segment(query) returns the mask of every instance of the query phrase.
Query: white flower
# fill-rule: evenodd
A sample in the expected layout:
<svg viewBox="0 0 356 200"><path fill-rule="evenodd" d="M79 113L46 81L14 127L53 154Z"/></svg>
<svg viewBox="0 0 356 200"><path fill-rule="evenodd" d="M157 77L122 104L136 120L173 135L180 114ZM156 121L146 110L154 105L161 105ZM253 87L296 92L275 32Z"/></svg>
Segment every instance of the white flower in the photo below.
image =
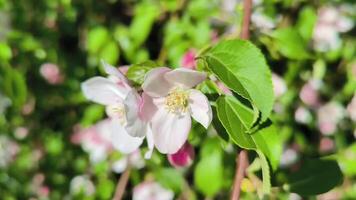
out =
<svg viewBox="0 0 356 200"><path fill-rule="evenodd" d="M111 120L109 125L105 127L111 134L113 147L124 153L130 153L136 150L146 135L150 150L145 157L150 157L153 146L151 138L151 132L149 126L143 119L141 115L141 111L142 101L136 90L129 85L128 81L120 71L104 62L103 61L104 68L107 74L109 75L108 78L100 77L94 77L86 81L82 85L82 90L87 99L106 106L106 112Z"/></svg>
<svg viewBox="0 0 356 200"><path fill-rule="evenodd" d="M174 154L180 149L187 139L191 126L191 117L192 117L206 128L208 127L212 119L212 111L207 97L199 91L191 88L205 80L207 74L184 68L179 68L174 70L164 67L156 68L147 73L145 80L142 86L144 92L142 96L144 100L143 111L145 118L151 120L154 144L158 150L162 153Z"/></svg>

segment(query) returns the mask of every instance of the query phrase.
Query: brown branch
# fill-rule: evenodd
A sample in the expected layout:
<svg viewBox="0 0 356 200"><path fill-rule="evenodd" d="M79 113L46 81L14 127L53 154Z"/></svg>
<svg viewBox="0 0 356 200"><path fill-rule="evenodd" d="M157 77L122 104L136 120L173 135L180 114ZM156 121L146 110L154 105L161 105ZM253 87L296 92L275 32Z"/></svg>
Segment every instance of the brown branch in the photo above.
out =
<svg viewBox="0 0 356 200"><path fill-rule="evenodd" d="M131 170L129 165L127 168L122 175L121 175L116 188L115 194L113 198L113 200L122 200L123 194L124 196L125 189L129 179Z"/></svg>
<svg viewBox="0 0 356 200"><path fill-rule="evenodd" d="M252 8L252 0L244 0L243 6L244 12L242 25L242 29L240 35L241 38L244 39L249 39L249 33L250 23Z"/></svg>
<svg viewBox="0 0 356 200"><path fill-rule="evenodd" d="M241 185L247 168L249 164L248 159L248 155L247 150L241 150L236 159L236 168L234 182L230 200L236 200L240 199ZM251 16L252 0L244 0L244 4L243 6L244 10L244 14L243 19L242 28L240 36L243 39L249 39L249 28Z"/></svg>

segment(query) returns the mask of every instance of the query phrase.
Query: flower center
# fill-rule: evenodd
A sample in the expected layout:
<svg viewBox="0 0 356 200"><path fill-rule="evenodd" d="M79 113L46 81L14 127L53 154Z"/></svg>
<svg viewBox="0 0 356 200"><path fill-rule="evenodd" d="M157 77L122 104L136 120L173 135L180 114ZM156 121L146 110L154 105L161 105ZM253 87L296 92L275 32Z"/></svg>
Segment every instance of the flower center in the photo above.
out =
<svg viewBox="0 0 356 200"><path fill-rule="evenodd" d="M189 94L188 93L188 92L183 90L179 88L172 90L168 95L165 100L165 105L168 112L175 113L187 112Z"/></svg>
<svg viewBox="0 0 356 200"><path fill-rule="evenodd" d="M106 107L106 111L107 115L111 117L111 118L115 118L119 119L121 125L125 125L127 121L126 119L126 115L125 106L122 104L113 104L115 105L110 105Z"/></svg>

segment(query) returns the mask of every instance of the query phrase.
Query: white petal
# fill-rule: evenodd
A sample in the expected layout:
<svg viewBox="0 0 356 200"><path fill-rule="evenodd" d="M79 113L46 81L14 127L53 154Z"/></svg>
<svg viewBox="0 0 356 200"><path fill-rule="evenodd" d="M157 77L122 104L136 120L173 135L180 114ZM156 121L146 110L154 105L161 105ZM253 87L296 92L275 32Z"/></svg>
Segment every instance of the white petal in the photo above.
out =
<svg viewBox="0 0 356 200"><path fill-rule="evenodd" d="M159 97L166 96L169 92L174 86L174 85L167 81L164 77L164 76L167 72L171 71L169 68L165 67L158 67L160 68L155 68L151 70L146 74L144 82L142 85L144 92L153 97Z"/></svg>
<svg viewBox="0 0 356 200"><path fill-rule="evenodd" d="M110 124L112 143L114 148L119 151L123 153L128 154L137 150L142 143L143 142L143 138L133 137L128 134L124 128L120 125L119 121L115 120L111 120L111 124Z"/></svg>
<svg viewBox="0 0 356 200"><path fill-rule="evenodd" d="M114 76L118 78L120 80L126 82L124 83L128 83L128 80L127 79L118 69L107 63L103 60L101 61L105 71L108 75Z"/></svg>
<svg viewBox="0 0 356 200"><path fill-rule="evenodd" d="M123 101L126 97L126 96L129 91L125 88L121 87L108 79L101 77L94 77L82 83L81 87L85 97L90 100L100 104L107 105L108 105Z"/></svg>
<svg viewBox="0 0 356 200"><path fill-rule="evenodd" d="M143 92L142 95L142 106L140 112L141 118L146 121L146 122L151 120L155 113L157 112L158 108L154 102L154 99L150 96Z"/></svg>
<svg viewBox="0 0 356 200"><path fill-rule="evenodd" d="M189 100L189 105L191 114L193 118L194 119L206 128L209 126L212 120L212 110L209 102L207 98L204 94L197 90L192 89L191 91L190 89Z"/></svg>
<svg viewBox="0 0 356 200"><path fill-rule="evenodd" d="M195 86L200 83L206 79L206 73L200 72L194 70L183 68L179 68L168 72L164 75L166 80L176 85L179 85L187 89L191 88Z"/></svg>
<svg viewBox="0 0 356 200"><path fill-rule="evenodd" d="M126 129L128 134L134 137L144 137L146 133L147 129L146 128L146 123L140 119L139 112L140 106L139 108L140 101L139 97L140 98L136 92L132 91L127 96L127 97L124 102L125 106L126 116L127 124L126 122L125 129Z"/></svg>
<svg viewBox="0 0 356 200"><path fill-rule="evenodd" d="M148 147L148 151L146 152L144 156L146 160L147 159L150 159L154 148L154 143L153 134L151 128L152 127L148 127L147 129L146 138Z"/></svg>
<svg viewBox="0 0 356 200"><path fill-rule="evenodd" d="M188 112L181 115L174 114L172 113L168 113L165 108L161 108L155 115L152 120L152 129L154 141L156 147L161 153L165 153L172 154L177 152L186 141L191 127L191 120L190 115Z"/></svg>

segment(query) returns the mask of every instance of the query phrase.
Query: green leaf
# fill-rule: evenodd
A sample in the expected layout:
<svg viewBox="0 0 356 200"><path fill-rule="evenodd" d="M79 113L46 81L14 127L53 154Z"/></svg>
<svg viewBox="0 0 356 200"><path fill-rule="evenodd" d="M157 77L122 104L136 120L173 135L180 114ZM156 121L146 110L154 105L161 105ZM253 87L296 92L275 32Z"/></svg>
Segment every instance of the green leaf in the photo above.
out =
<svg viewBox="0 0 356 200"><path fill-rule="evenodd" d="M156 67L158 67L158 64L152 61L145 61L145 62L138 64L137 64L130 66L128 70L126 75L128 79L132 81L137 84L141 85L143 83L144 79L145 76L148 71Z"/></svg>
<svg viewBox="0 0 356 200"><path fill-rule="evenodd" d="M344 174L348 176L355 176L356 174L356 152L356 144L354 144L352 145L343 151L338 153L337 158L338 161L340 165L340 167Z"/></svg>
<svg viewBox="0 0 356 200"><path fill-rule="evenodd" d="M118 61L119 55L120 54L118 45L114 41L110 41L104 45L100 51L99 57L104 60L111 64L115 64Z"/></svg>
<svg viewBox="0 0 356 200"><path fill-rule="evenodd" d="M88 32L88 34L86 44L89 52L94 54L98 52L101 47L108 41L109 41L109 33L107 29L103 27L96 27L92 29Z"/></svg>
<svg viewBox="0 0 356 200"><path fill-rule="evenodd" d="M7 44L0 42L0 61L3 60L7 61L7 60L11 59L12 55L12 53L11 49Z"/></svg>
<svg viewBox="0 0 356 200"><path fill-rule="evenodd" d="M304 7L300 13L299 16L296 27L297 27L298 31L305 41L309 41L311 39L313 32L315 23L316 23L317 18L316 11L311 7Z"/></svg>
<svg viewBox="0 0 356 200"><path fill-rule="evenodd" d="M298 171L291 173L288 178L288 183L283 186L285 190L303 195L315 195L327 192L336 186L343 182L343 176L337 162L333 160L320 160L314 159L316 160L306 160Z"/></svg>
<svg viewBox="0 0 356 200"><path fill-rule="evenodd" d="M283 29L278 29L273 32L271 36L275 39L275 44L282 55L286 56L288 58L292 59L301 60L309 58L310 56L306 48L306 43L296 29L292 28L285 28Z"/></svg>
<svg viewBox="0 0 356 200"><path fill-rule="evenodd" d="M137 6L135 10L135 16L132 23L129 28L130 36L135 44L136 47L140 46L146 39L148 36L152 28L152 26L155 20L159 15L160 14L159 9L155 4L147 3L142 3Z"/></svg>
<svg viewBox="0 0 356 200"><path fill-rule="evenodd" d="M271 73L267 65L264 57L260 50L250 42L243 40L227 40L219 43L215 46L204 53L201 58L205 59L208 68L217 75L218 78L228 87L243 97L247 99L261 111L261 120L264 121L268 118L272 109L274 98L271 77Z"/></svg>
<svg viewBox="0 0 356 200"><path fill-rule="evenodd" d="M236 144L242 148L249 149L256 149L256 146L251 136L246 133L253 125L254 114L251 109L244 105L233 96L226 96L220 97L217 101L217 111L218 117L224 127L232 140Z"/></svg>
<svg viewBox="0 0 356 200"><path fill-rule="evenodd" d="M276 127L273 124L256 132L252 134L251 135L251 136L257 147L257 148L261 150L265 156L269 159L272 169L275 170L277 169L279 163L283 148L283 142L277 131Z"/></svg>
<svg viewBox="0 0 356 200"><path fill-rule="evenodd" d="M215 151L211 151L210 154L208 154L204 153L204 156L202 156L201 160L198 162L194 171L194 181L197 188L199 190L205 195L209 197L211 197L218 193L223 185L224 178L223 180L223 172L222 153L220 149L215 147Z"/></svg>
<svg viewBox="0 0 356 200"><path fill-rule="evenodd" d="M269 160L271 164L273 170L277 169L280 158L282 151L282 147L283 143L281 139L277 133L276 128L273 124L269 124L264 127L264 124L256 128L261 128L250 134L250 130L252 126L254 117L254 113L252 109L242 104L239 100L232 96L227 96L223 97L219 97L217 101L217 114L220 121L226 130L230 137L233 142L242 148L253 150L260 150Z"/></svg>
<svg viewBox="0 0 356 200"><path fill-rule="evenodd" d="M1 81L0 87L4 92L11 100L14 106L18 108L19 108L26 102L27 96L27 88L25 79L24 75L15 69L8 67L4 67L1 71L0 77L2 78Z"/></svg>
<svg viewBox="0 0 356 200"><path fill-rule="evenodd" d="M165 187L171 189L176 192L178 192L182 191L185 181L183 175L178 171L172 168L164 168L157 170L155 173L155 177L160 184Z"/></svg>
<svg viewBox="0 0 356 200"><path fill-rule="evenodd" d="M262 170L263 186L262 185L263 194L264 196L270 194L271 188L270 174L270 170L268 162L264 154L259 150L256 150L257 153L260 158L260 162Z"/></svg>

